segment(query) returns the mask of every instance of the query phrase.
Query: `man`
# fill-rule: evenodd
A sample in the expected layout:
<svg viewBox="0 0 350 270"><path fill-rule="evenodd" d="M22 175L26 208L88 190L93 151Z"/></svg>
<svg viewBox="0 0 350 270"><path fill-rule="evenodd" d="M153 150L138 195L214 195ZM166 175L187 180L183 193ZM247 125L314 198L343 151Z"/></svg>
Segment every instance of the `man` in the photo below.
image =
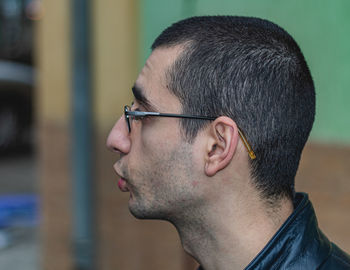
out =
<svg viewBox="0 0 350 270"><path fill-rule="evenodd" d="M136 81L133 88L134 100L131 107L125 106L123 115L114 126L106 142L110 149L120 154L120 160L113 166L120 177L118 185L123 192L130 192L129 209L135 217L143 219L160 219L169 221L176 227L185 250L201 264L200 269L350 269L350 257L329 241L318 228L315 215L307 194L294 193L294 180L301 154L313 124L315 111L315 96L313 80L300 49L291 36L278 26L268 21L255 18L223 16L190 18L176 23L165 30L152 44L152 52Z"/></svg>

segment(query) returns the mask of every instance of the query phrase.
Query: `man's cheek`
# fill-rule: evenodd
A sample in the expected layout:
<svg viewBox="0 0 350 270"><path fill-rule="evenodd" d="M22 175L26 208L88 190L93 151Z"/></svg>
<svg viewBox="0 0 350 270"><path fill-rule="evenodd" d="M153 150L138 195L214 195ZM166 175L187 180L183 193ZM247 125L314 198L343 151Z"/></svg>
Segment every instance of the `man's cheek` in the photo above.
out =
<svg viewBox="0 0 350 270"><path fill-rule="evenodd" d="M162 133L161 130L151 129L147 127L146 127L142 129L140 141L140 148L142 153L139 154L150 155L151 155L155 152L159 151L159 149L161 149L163 144L168 141L167 138L162 137Z"/></svg>

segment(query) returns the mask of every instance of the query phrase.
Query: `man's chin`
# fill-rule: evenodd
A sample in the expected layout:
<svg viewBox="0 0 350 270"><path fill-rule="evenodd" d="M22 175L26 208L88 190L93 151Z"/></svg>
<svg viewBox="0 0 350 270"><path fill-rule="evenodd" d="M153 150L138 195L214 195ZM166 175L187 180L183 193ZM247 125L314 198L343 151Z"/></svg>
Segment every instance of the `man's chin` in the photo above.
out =
<svg viewBox="0 0 350 270"><path fill-rule="evenodd" d="M130 204L130 201L129 204L129 210L130 212L135 218L140 219L148 219L157 220L161 220L163 219L159 213L153 209L151 210L144 207L142 207L135 205Z"/></svg>
<svg viewBox="0 0 350 270"><path fill-rule="evenodd" d="M129 207L129 210L130 212L135 218L140 219L153 219L149 216L151 215L148 215L146 211L142 211L139 209L134 209L133 207Z"/></svg>
<svg viewBox="0 0 350 270"><path fill-rule="evenodd" d="M135 202L135 198L131 195L129 199L129 203L128 205L130 213L136 218L141 219L146 219L146 209L140 205L136 200Z"/></svg>

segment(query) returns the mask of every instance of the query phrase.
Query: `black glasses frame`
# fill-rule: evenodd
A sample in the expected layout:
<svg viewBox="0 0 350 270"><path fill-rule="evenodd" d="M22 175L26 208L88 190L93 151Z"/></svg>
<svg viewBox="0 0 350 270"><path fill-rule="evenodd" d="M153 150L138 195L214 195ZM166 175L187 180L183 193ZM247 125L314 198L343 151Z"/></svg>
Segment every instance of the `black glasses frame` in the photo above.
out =
<svg viewBox="0 0 350 270"><path fill-rule="evenodd" d="M126 105L124 107L124 114L125 118L128 128L129 134L131 131L131 126L130 119L136 120L140 120L145 117L161 117L182 118L192 119L203 120L208 120L212 121L216 119L218 117L201 116L189 115L179 114L165 113L153 112L135 111L131 111L130 107ZM252 160L256 158L256 156L242 131L241 131L239 127L238 126L238 131L239 135L243 142L248 152L249 156Z"/></svg>

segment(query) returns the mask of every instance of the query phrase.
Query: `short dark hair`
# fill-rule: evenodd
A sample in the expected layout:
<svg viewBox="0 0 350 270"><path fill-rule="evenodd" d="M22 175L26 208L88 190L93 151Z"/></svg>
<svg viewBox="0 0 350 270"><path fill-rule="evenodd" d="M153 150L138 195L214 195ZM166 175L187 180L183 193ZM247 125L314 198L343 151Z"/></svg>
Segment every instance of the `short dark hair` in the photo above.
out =
<svg viewBox="0 0 350 270"><path fill-rule="evenodd" d="M168 87L180 100L184 114L217 116L224 115L232 118L243 131L256 154L256 159L250 161L252 177L263 198L272 203L277 199L284 197L294 198L294 180L302 151L312 128L315 112L315 92L312 77L300 48L291 36L279 26L267 20L249 17L227 16L203 16L189 18L178 22L163 31L153 43L152 49L182 45L184 49L167 73ZM187 120L181 122L185 136L188 141L193 141L200 129L207 125L207 121Z"/></svg>

